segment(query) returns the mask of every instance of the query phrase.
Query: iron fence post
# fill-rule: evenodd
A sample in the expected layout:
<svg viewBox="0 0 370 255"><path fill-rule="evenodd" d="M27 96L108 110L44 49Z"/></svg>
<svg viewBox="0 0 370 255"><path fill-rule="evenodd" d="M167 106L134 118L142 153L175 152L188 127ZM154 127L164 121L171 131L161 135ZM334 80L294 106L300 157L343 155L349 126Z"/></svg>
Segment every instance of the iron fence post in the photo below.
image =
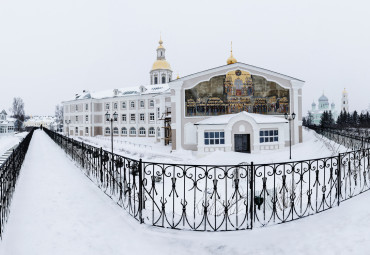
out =
<svg viewBox="0 0 370 255"><path fill-rule="evenodd" d="M82 141L81 146L81 154L82 164L82 168L84 168L84 159L85 155L84 150L84 144Z"/></svg>
<svg viewBox="0 0 370 255"><path fill-rule="evenodd" d="M255 188L254 187L254 183L255 171L253 162L251 162L251 169L250 174L251 172L250 185L250 195L251 193L250 202L250 212L251 220L250 225L251 223L251 229L253 229L253 223L255 219L254 210L254 193Z"/></svg>
<svg viewBox="0 0 370 255"><path fill-rule="evenodd" d="M143 177L142 170L143 172L142 163L143 165L142 160L140 157L139 164L139 209L139 221L141 225L143 222L142 214L143 204Z"/></svg>
<svg viewBox="0 0 370 255"><path fill-rule="evenodd" d="M337 175L337 204L339 207L340 203L341 186L341 155L339 152L338 156L338 160Z"/></svg>

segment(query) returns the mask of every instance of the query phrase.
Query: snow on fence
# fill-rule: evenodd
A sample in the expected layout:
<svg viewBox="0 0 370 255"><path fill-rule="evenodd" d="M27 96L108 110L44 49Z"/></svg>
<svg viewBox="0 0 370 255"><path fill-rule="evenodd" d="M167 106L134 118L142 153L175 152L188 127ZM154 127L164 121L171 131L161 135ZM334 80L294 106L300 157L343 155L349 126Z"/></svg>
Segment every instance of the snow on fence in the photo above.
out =
<svg viewBox="0 0 370 255"><path fill-rule="evenodd" d="M6 224L10 211L10 206L12 198L15 188L16 182L20 172L21 167L28 149L34 130L33 128L29 133L20 143L0 166L0 237L2 240L2 234L4 230L5 222Z"/></svg>
<svg viewBox="0 0 370 255"><path fill-rule="evenodd" d="M370 189L370 148L361 147L357 150L338 154L337 156L317 159L269 164L263 164L243 163L239 165L218 166L214 165L191 165L145 162L114 154L99 148L94 147L45 129L48 135L58 144L80 165L85 174L119 205L140 222L160 227L204 231L222 231L248 229L291 221L327 210L350 198Z"/></svg>

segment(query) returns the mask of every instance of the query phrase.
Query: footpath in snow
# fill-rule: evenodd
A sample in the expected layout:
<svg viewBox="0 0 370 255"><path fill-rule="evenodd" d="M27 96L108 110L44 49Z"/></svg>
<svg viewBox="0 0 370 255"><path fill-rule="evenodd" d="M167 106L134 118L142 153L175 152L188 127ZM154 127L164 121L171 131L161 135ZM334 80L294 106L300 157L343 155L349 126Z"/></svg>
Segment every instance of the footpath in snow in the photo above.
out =
<svg viewBox="0 0 370 255"><path fill-rule="evenodd" d="M162 229L140 224L99 190L66 156L64 152L42 131L35 131L17 185L11 208L10 218L6 226L3 239L0 243L0 255L52 255L62 254L74 255L87 254L91 255L140 254L287 254L367 254L370 243L370 193L366 193L341 204L341 206L328 211L293 222L264 228L257 228L250 231L242 231L211 233Z"/></svg>

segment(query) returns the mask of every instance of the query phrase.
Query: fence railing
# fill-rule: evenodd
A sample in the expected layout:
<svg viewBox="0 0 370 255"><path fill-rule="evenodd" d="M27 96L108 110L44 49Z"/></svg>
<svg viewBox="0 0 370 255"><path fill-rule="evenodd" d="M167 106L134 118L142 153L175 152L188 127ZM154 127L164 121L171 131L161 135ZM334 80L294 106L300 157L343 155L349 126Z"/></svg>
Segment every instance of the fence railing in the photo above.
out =
<svg viewBox="0 0 370 255"><path fill-rule="evenodd" d="M12 153L0 167L0 238L2 238L2 234L4 230L5 222L6 224L10 211L10 206L15 188L17 179L19 175L21 167L28 149L34 130L33 128L29 133L20 143L13 151Z"/></svg>
<svg viewBox="0 0 370 255"><path fill-rule="evenodd" d="M370 153L369 148L338 154L337 156L317 159L269 164L243 163L239 165L189 165L146 162L111 153L102 149L91 146L45 129L46 133L72 157L81 167L85 174L107 194L139 222L165 228L184 229L203 231L222 231L248 229L291 221L324 211L339 205L343 201L362 193L370 189Z"/></svg>
<svg viewBox="0 0 370 255"><path fill-rule="evenodd" d="M367 135L369 131L365 130L360 131L346 128L348 129L325 128L318 126L308 126L306 127L313 130L317 133L324 136L325 137L336 142L337 144L342 145L346 147L350 150L357 150L366 148L370 148L370 137Z"/></svg>

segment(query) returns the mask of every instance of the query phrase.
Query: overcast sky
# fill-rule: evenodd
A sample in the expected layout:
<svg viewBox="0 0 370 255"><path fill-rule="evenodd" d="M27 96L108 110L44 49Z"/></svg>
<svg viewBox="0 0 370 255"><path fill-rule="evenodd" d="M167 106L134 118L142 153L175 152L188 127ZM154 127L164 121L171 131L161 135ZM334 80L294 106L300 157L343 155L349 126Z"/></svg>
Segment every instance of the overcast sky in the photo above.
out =
<svg viewBox="0 0 370 255"><path fill-rule="evenodd" d="M263 1L177 1L173 0L165 1L73 0L0 0L0 109L9 110L13 97L19 96L24 99L26 114L39 115L54 114L55 105L72 97L84 89L92 91L149 84L149 72L155 60L160 31L166 50L166 57L174 72L174 79L178 73L182 76L226 64L232 39L234 56L238 61L279 72L306 81L303 94L304 114L310 108L313 100L317 100L323 92L340 107L341 93L345 87L349 94L350 110L367 108L370 102L370 1Z"/></svg>

